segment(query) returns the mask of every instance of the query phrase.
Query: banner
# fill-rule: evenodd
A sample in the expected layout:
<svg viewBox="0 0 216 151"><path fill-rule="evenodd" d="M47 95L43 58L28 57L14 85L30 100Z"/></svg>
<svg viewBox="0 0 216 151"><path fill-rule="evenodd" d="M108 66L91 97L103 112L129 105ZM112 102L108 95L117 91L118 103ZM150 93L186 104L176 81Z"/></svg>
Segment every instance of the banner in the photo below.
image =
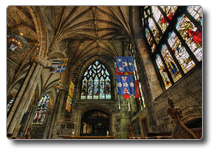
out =
<svg viewBox="0 0 216 151"><path fill-rule="evenodd" d="M135 98L141 98L141 95L139 87L139 81L134 80L136 81L134 81L136 93L135 96Z"/></svg>
<svg viewBox="0 0 216 151"><path fill-rule="evenodd" d="M125 57L116 57L116 61L117 71L120 72L128 72L135 71L133 57L131 56L127 56Z"/></svg>
<svg viewBox="0 0 216 151"><path fill-rule="evenodd" d="M72 81L70 83L69 92L68 93L71 98L73 98L74 90L74 85Z"/></svg>
<svg viewBox="0 0 216 151"><path fill-rule="evenodd" d="M60 59L53 59L53 62L51 66L50 71L52 73L61 73L65 71L68 59L62 58L58 58Z"/></svg>
<svg viewBox="0 0 216 151"><path fill-rule="evenodd" d="M66 105L65 109L69 112L71 111L72 99L72 97L71 99L69 95L67 98Z"/></svg>
<svg viewBox="0 0 216 151"><path fill-rule="evenodd" d="M131 96L131 95L135 95L135 87L133 77L133 75L120 75L116 76L117 78L117 82L118 94L121 95L127 94Z"/></svg>
<svg viewBox="0 0 216 151"><path fill-rule="evenodd" d="M132 75L131 72L118 72L117 67L115 67L116 73L116 75Z"/></svg>

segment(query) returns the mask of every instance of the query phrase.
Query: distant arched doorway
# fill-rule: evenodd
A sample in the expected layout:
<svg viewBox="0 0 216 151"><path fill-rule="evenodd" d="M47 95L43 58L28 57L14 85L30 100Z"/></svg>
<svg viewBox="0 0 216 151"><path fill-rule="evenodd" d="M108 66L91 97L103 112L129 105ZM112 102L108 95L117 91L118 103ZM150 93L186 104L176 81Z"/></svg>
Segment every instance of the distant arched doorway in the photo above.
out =
<svg viewBox="0 0 216 151"><path fill-rule="evenodd" d="M108 114L102 111L95 109L88 111L83 114L82 113L81 121L81 125L80 136L105 136L107 135L107 131L109 131L109 118Z"/></svg>

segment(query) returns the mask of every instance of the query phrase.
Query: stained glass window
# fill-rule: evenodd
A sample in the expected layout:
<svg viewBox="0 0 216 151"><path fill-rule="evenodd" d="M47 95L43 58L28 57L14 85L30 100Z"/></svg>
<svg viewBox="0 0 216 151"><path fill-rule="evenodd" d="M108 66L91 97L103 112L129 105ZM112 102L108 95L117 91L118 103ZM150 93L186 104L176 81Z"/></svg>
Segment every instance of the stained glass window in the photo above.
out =
<svg viewBox="0 0 216 151"><path fill-rule="evenodd" d="M163 86L167 89L181 78L196 66L199 65L202 60L202 7L198 6L144 6L143 9L142 20L144 34L149 45L151 55L156 64L155 68L156 67L161 78L163 82ZM143 21L144 17L144 23Z"/></svg>
<svg viewBox="0 0 216 151"><path fill-rule="evenodd" d="M81 99L111 99L111 84L110 75L106 67L98 61L96 61L88 67L85 72L83 76L81 94Z"/></svg>
<svg viewBox="0 0 216 151"><path fill-rule="evenodd" d="M153 38L150 33L148 29L146 27L145 29L146 33L146 37L151 47L151 51L154 52L156 48L156 45L153 39Z"/></svg>
<svg viewBox="0 0 216 151"><path fill-rule="evenodd" d="M200 6L188 6L188 8L187 9L190 14L202 25L202 7Z"/></svg>
<svg viewBox="0 0 216 151"><path fill-rule="evenodd" d="M169 36L168 41L169 44L172 49L172 52L173 50L175 56L182 68L185 73L186 73L194 67L195 65L194 61L193 61L183 45L182 44L179 39L173 31Z"/></svg>
<svg viewBox="0 0 216 151"><path fill-rule="evenodd" d="M172 85L168 76L167 70L166 70L164 65L162 61L160 56L158 54L156 57L156 63L161 76L166 89L170 87Z"/></svg>
<svg viewBox="0 0 216 151"><path fill-rule="evenodd" d="M149 27L154 37L157 44L158 44L160 40L162 37L160 33L159 32L158 28L157 28L155 23L152 18L149 18L148 23L149 23Z"/></svg>
<svg viewBox="0 0 216 151"><path fill-rule="evenodd" d="M159 9L158 8L157 6L152 6L152 10L153 16L154 17L156 22L157 22L160 27L163 33L165 31L168 25L168 21L166 21L166 20Z"/></svg>
<svg viewBox="0 0 216 151"><path fill-rule="evenodd" d="M178 22L176 26L176 28L179 32L182 37L185 41L196 57L200 62L202 59L202 32L198 30L196 26L185 16L187 15L182 15L182 17L179 17Z"/></svg>
<svg viewBox="0 0 216 151"><path fill-rule="evenodd" d="M13 103L15 99L16 98L12 98L7 105L7 112L9 112Z"/></svg>
<svg viewBox="0 0 216 151"><path fill-rule="evenodd" d="M181 77L181 75L178 68L173 59L173 58L170 53L166 45L163 45L161 53L169 70L169 73L170 71L172 77L175 83L178 79L182 78Z"/></svg>
<svg viewBox="0 0 216 151"><path fill-rule="evenodd" d="M38 104L38 107L37 107L33 121L33 124L43 124L47 110L47 109L49 102L49 95L47 94L45 94L40 100Z"/></svg>

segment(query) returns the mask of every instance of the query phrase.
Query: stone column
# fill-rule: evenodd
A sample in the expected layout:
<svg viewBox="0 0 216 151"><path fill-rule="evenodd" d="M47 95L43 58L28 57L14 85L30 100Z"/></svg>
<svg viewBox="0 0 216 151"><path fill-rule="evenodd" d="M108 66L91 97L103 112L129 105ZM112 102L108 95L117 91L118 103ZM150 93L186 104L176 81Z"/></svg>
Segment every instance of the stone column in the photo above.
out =
<svg viewBox="0 0 216 151"><path fill-rule="evenodd" d="M62 91L60 89L60 92L59 92L55 102L54 108L52 114L52 119L49 132L49 136L48 137L49 139L55 137L54 136L54 130L55 126L57 123L56 119L57 121L57 116L59 104L61 96ZM51 136L52 134L52 137Z"/></svg>
<svg viewBox="0 0 216 151"><path fill-rule="evenodd" d="M53 134L54 138L58 129L60 116L61 115L62 107L64 100L65 95L65 91L62 91L61 89L60 97L58 101L58 103L56 107L57 107L56 113L56 117L55 122L53 126L54 126L53 129Z"/></svg>
<svg viewBox="0 0 216 151"><path fill-rule="evenodd" d="M50 126L51 120L51 114L49 110L46 116L47 116L46 123L46 125L44 133L43 138L47 138L48 132L50 128L51 124Z"/></svg>
<svg viewBox="0 0 216 151"><path fill-rule="evenodd" d="M26 135L29 127L33 121L35 114L35 112L38 106L36 105L32 105L31 107L30 105L29 113L28 117L23 127L23 131L24 137Z"/></svg>
<svg viewBox="0 0 216 151"><path fill-rule="evenodd" d="M136 67L138 67L138 71L140 75L140 81L142 85L143 93L145 100L146 107L148 115L148 120L150 124L149 130L151 131L155 131L157 129L156 124L155 118L154 117L154 113L152 105L152 103L163 91L161 86L153 63L145 40L144 39L141 35L143 35L143 32L141 26L141 14L140 7L136 6L132 6L132 26L135 44L137 51L135 51L135 56L139 59L141 63Z"/></svg>
<svg viewBox="0 0 216 151"><path fill-rule="evenodd" d="M33 63L27 75L27 77L26 77L24 82L15 100L13 105L7 118L7 127L8 127L16 110L21 99L23 94L25 91L28 83L31 77L36 65L36 63Z"/></svg>
<svg viewBox="0 0 216 151"><path fill-rule="evenodd" d="M145 73L138 73L145 76L144 78L147 80L148 84L148 90L150 94L151 92L151 101L152 101L162 93L163 91L160 85L157 74L154 68L154 66L149 53L146 43L141 35L143 35L142 29L140 25L141 25L141 15L140 8L137 6L133 6L132 9L132 15L133 13L132 22L134 38L137 50L141 58L143 62L143 66Z"/></svg>
<svg viewBox="0 0 216 151"><path fill-rule="evenodd" d="M22 91L22 94L16 99L19 99L19 105L16 105L16 109L14 113L13 111L13 119L10 115L10 123L8 123L8 128L7 133L9 134L13 134L13 136L17 136L16 135L15 133L18 133L18 129L17 129L19 126L24 114L28 109L29 106L34 92L37 85L37 83L41 74L42 74L43 69L43 65L46 65L46 61L40 58L41 59L36 58L34 61L33 66L35 63L34 69L31 68L30 71L33 70L31 73L31 75L28 74L28 76L31 76L27 79L29 80L24 82L27 82L23 84L27 84L25 88L25 91ZM16 131L14 134L14 131L16 127Z"/></svg>
<svg viewBox="0 0 216 151"><path fill-rule="evenodd" d="M25 103L21 111L21 116L23 116L27 111L32 100L33 95L36 87L37 85L37 83L42 72L43 69L42 66L37 74L35 81L34 80L33 85L31 89L30 90L29 94L24 97ZM17 121L16 127L18 127L22 119L23 118L19 118Z"/></svg>

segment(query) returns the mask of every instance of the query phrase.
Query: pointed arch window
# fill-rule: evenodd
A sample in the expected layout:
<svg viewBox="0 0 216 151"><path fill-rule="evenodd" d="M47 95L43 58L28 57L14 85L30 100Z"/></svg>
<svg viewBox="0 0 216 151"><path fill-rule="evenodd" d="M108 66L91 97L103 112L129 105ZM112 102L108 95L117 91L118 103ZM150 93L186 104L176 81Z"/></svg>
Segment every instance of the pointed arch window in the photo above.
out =
<svg viewBox="0 0 216 151"><path fill-rule="evenodd" d="M104 65L98 61L96 61L93 64L89 65L89 66L86 70L83 76L82 83L81 95L81 99L111 99L111 83L110 74L105 66L106 65Z"/></svg>
<svg viewBox="0 0 216 151"><path fill-rule="evenodd" d="M47 112L47 108L49 103L49 95L47 94L45 94L40 100L38 104L38 107L37 107L33 121L33 124L43 124L45 119L45 116Z"/></svg>

